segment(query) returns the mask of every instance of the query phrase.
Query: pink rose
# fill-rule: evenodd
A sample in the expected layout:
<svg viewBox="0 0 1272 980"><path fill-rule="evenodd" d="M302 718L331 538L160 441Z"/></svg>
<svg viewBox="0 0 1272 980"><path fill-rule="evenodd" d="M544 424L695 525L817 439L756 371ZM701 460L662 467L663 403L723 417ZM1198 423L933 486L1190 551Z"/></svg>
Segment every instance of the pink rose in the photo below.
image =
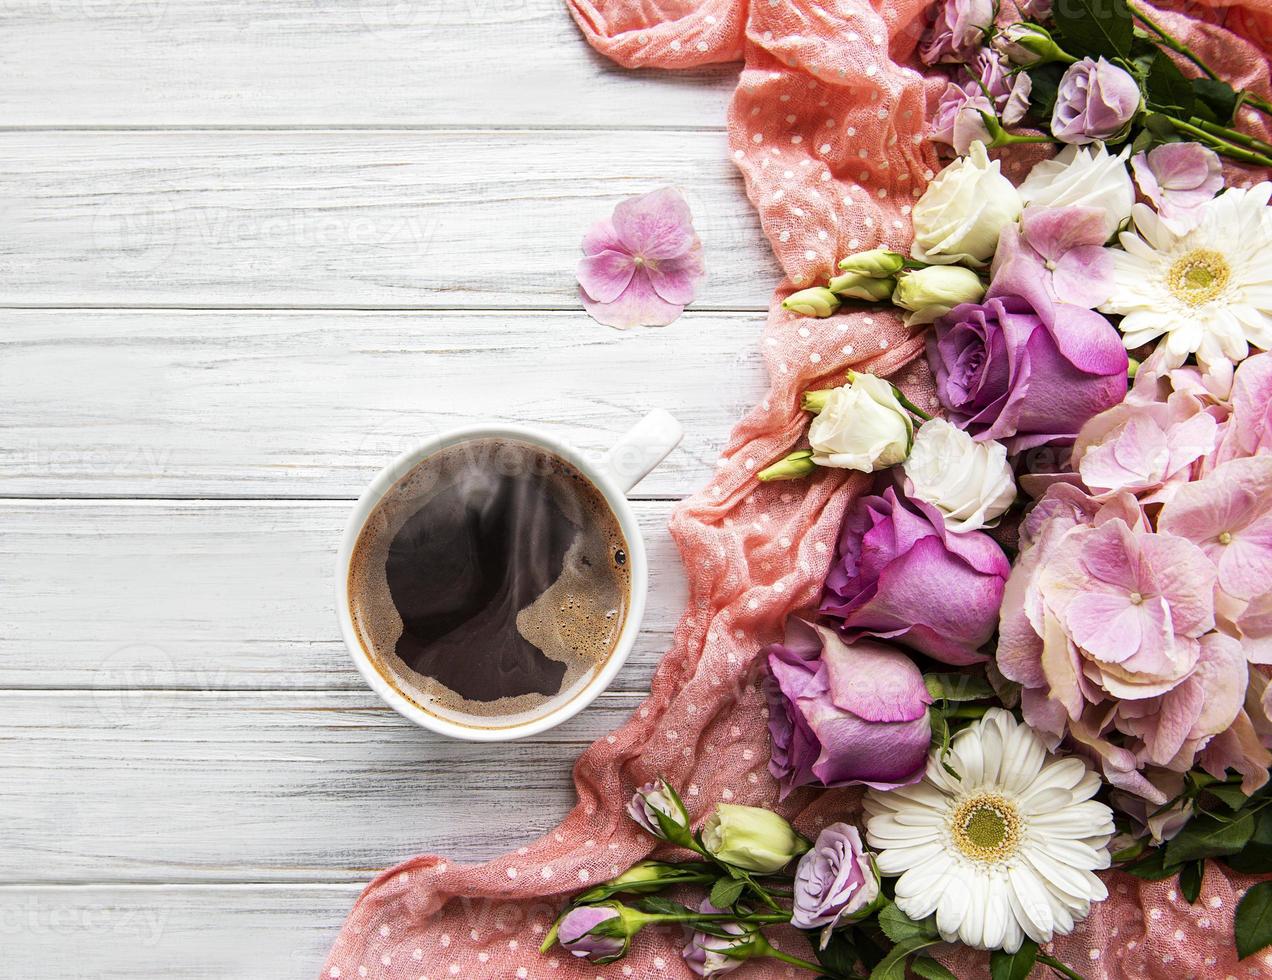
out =
<svg viewBox="0 0 1272 980"><path fill-rule="evenodd" d="M1101 57L1097 60L1086 58L1070 66L1061 79L1051 122L1052 135L1063 142L1073 144L1084 144L1112 139L1125 131L1140 108L1141 96L1139 85L1130 74Z"/></svg>

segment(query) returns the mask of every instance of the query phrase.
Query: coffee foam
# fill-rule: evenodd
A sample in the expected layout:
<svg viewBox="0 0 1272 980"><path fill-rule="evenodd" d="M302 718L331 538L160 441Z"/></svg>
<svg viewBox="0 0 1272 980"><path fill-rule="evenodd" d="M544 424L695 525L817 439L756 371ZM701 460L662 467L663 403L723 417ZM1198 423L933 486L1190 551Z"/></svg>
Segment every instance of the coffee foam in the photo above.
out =
<svg viewBox="0 0 1272 980"><path fill-rule="evenodd" d="M576 468L540 447L503 438L471 440L437 452L414 467L388 490L364 523L354 549L349 572L350 613L365 651L382 675L413 704L440 717L474 728L510 727L553 713L580 693L614 649L621 634L630 597L629 548L618 521L601 492ZM565 554L560 576L516 616L517 632L550 659L566 665L559 691L553 695L529 694L481 702L465 698L436 679L416 672L395 653L404 625L389 590L386 569L390 546L401 527L436 495L449 492L472 469L488 468L505 476L533 473L545 478L552 500L580 531Z"/></svg>

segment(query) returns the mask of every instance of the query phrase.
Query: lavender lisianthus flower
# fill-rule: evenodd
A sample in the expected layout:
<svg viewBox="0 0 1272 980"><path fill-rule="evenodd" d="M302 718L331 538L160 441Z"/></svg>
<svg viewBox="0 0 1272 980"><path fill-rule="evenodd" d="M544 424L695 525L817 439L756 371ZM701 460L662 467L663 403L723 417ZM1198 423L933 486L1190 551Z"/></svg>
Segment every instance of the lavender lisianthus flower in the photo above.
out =
<svg viewBox="0 0 1272 980"><path fill-rule="evenodd" d="M728 956L727 951L746 944L750 938L746 929L736 923L717 923L723 931L729 933L731 938L694 932L682 951L682 957L687 967L698 976L711 977L730 972L743 964L744 959ZM709 914L718 914L726 911L715 906L707 899L703 899L699 906L698 912Z"/></svg>
<svg viewBox="0 0 1272 980"><path fill-rule="evenodd" d="M996 10L993 0L944 0L936 7L936 17L919 47L920 59L930 66L939 62L963 62L969 60L981 46L995 18Z"/></svg>
<svg viewBox="0 0 1272 980"><path fill-rule="evenodd" d="M932 699L914 662L899 650L865 639L849 646L833 631L793 617L788 621L786 642L771 645L764 650L768 672L763 685L770 709L769 726L772 743L770 771L779 780L783 797L802 785L830 786L865 785L890 788L915 782L922 776L930 738L928 707Z"/></svg>
<svg viewBox="0 0 1272 980"><path fill-rule="evenodd" d="M1138 84L1130 74L1101 57L1097 60L1086 58L1070 66L1061 79L1051 122L1052 135L1064 143L1083 144L1112 139L1124 133L1141 106L1141 94Z"/></svg>
<svg viewBox="0 0 1272 980"><path fill-rule="evenodd" d="M628 804L627 811L630 817L648 833L661 839L669 839L659 822L658 813L662 815L680 830L687 832L690 822L688 813L678 796L661 777L643 786L634 794Z"/></svg>
<svg viewBox="0 0 1272 980"><path fill-rule="evenodd" d="M858 829L840 821L825 827L818 836L813 848L802 857L797 867L794 884L792 924L801 929L833 929L846 917L851 917L867 909L879 895L879 881L869 853L865 849Z"/></svg>

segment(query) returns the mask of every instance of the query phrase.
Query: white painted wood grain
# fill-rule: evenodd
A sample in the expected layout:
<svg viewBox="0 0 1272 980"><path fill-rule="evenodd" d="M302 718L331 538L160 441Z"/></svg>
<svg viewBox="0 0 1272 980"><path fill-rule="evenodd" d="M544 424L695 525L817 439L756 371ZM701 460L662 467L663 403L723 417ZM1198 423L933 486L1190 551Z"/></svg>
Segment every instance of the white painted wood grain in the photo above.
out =
<svg viewBox="0 0 1272 980"><path fill-rule="evenodd" d="M314 980L346 914L361 888L357 884L207 885L128 886L119 884L78 886L0 884L0 947L4 955L3 975L24 980Z"/></svg>
<svg viewBox="0 0 1272 980"><path fill-rule="evenodd" d="M541 736L509 743L465 743L433 735L400 718L368 692L176 692L137 690L70 692L0 692L0 785L3 789L5 845L0 851L0 882L364 881L384 867L422 851L444 852L456 861L484 861L543 834L561 819L574 801L571 766L584 747L625 720L641 698L632 694L605 694L573 719Z"/></svg>
<svg viewBox="0 0 1272 980"><path fill-rule="evenodd" d="M0 305L239 307L580 309L574 272L582 234L624 197L667 184L679 185L689 200L704 247L707 270L696 305L704 308L765 309L778 272L728 154L723 132L620 131L26 132L0 133L0 222Z"/></svg>
<svg viewBox="0 0 1272 980"><path fill-rule="evenodd" d="M737 65L682 72L624 71L591 51L570 19L563 0L38 0L6 0L0 12L0 125L57 126L337 125L594 126L723 127L727 100L737 80Z"/></svg>
<svg viewBox="0 0 1272 980"><path fill-rule="evenodd" d="M250 496L356 498L378 470L400 453L441 431L482 419L539 425L583 450L600 452L651 408L663 407L682 420L686 439L633 493L645 497L681 497L708 481L733 422L761 397L767 381L758 348L762 319L756 315L687 314L669 328L619 332L600 326L581 313L481 313L373 314L348 311L322 312L54 311L0 310L0 495Z"/></svg>
<svg viewBox="0 0 1272 980"><path fill-rule="evenodd" d="M0 501L0 688L182 689L283 691L305 689L367 690L339 635L333 598L337 546L352 504L341 502ZM650 593L640 637L612 690L644 692L671 639L687 596L679 554L666 528L671 502L637 502L636 508L650 557Z"/></svg>

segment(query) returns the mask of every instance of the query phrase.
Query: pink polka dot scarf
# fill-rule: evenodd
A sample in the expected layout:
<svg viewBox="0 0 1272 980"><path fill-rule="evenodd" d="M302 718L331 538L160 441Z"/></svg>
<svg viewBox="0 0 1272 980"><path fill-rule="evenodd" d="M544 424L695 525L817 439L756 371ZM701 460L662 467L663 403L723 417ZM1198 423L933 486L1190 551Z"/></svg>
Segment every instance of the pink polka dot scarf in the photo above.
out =
<svg viewBox="0 0 1272 980"><path fill-rule="evenodd" d="M924 342L888 314L859 314L812 322L785 313L776 302L791 289L825 277L841 255L882 244L908 246L910 207L939 164L924 136L924 110L941 85L915 71L913 53L926 16L924 0L570 0L573 15L590 43L622 65L686 68L730 60L744 63L729 115L729 147L787 278L777 293L762 343L772 389L737 426L711 483L677 510L670 527L689 573L690 601L645 702L627 723L583 752L574 773L579 802L555 830L528 847L478 866L456 866L437 856L418 856L376 877L359 898L321 971L325 979L690 977L678 954L685 937L678 932L641 933L626 960L601 969L554 950L541 956L536 949L567 894L610 877L648 854L652 844L622 812L631 790L661 772L680 788L698 819L718 800L773 806L777 788L767 771L768 737L752 659L761 646L778 638L786 614L815 602L845 507L863 488L863 478L827 471L798 484L757 484L752 473L787 452L802 434L801 392L837 383L848 367L891 375L920 404L932 403L931 379L917 358ZM1272 977L1272 959L1262 955L1238 963L1231 943L1233 906L1251 881L1211 866L1197 904L1184 902L1172 882L1146 883L1122 874L1107 874L1110 896L1073 935L1055 941L1050 951L1090 979ZM1161 17L1239 82L1268 95L1268 67L1258 40L1272 36L1272 0L1228 8L1220 4ZM780 808L809 836L826 822L856 816L858 793L794 793ZM964 951L941 956L961 978L986 977L985 955ZM744 964L733 977L780 977L790 968L767 961ZM801 939L777 935L797 952Z"/></svg>

